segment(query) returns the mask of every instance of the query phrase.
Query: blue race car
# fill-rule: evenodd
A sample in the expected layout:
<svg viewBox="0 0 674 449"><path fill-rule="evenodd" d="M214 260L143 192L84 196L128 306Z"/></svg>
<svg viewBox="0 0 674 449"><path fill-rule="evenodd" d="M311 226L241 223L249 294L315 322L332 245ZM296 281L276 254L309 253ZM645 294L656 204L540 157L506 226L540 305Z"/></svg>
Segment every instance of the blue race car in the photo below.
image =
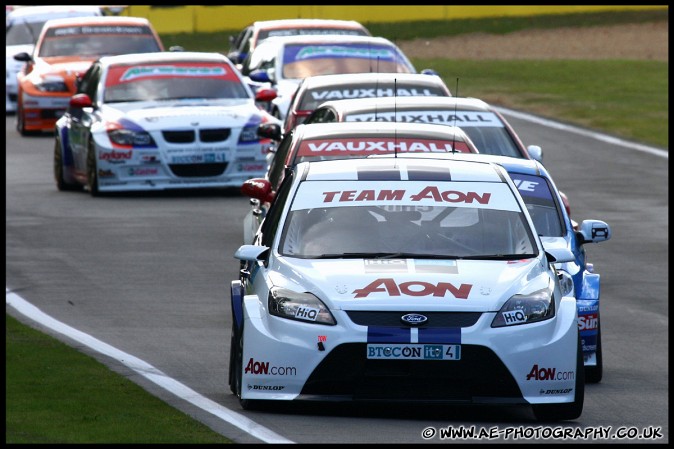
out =
<svg viewBox="0 0 674 449"><path fill-rule="evenodd" d="M574 254L575 260L571 262L556 264L562 283L572 284L577 302L578 318L585 368L585 380L589 383L597 383L601 381L603 369L600 318L600 275L594 272L593 264L588 261L584 244L601 242L611 239L611 227L604 221L592 219L584 220L579 224L572 220L564 203L564 196L557 188L550 174L540 162L534 160L484 154L456 153L452 158L472 160L489 160L503 166L510 175L522 196L531 216L537 231L546 247L554 247L567 248ZM415 153L414 157L425 157Z"/></svg>

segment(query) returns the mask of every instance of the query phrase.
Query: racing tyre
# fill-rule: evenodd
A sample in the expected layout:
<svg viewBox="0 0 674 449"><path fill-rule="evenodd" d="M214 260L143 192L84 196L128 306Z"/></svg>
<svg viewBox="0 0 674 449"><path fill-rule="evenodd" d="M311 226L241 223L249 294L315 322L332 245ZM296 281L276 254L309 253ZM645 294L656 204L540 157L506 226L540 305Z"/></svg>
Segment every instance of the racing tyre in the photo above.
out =
<svg viewBox="0 0 674 449"><path fill-rule="evenodd" d="M25 121L23 109L22 105L19 103L17 106L16 118L17 116L16 124L16 128L19 133L23 136L28 136L35 135L37 132L26 130L25 125Z"/></svg>
<svg viewBox="0 0 674 449"><path fill-rule="evenodd" d="M229 368L228 375L228 381L230 389L232 393L238 396L238 392L235 378L236 374L236 369L237 364L236 360L237 356L236 354L238 350L238 333L237 333L235 324L233 321L232 326L230 344Z"/></svg>
<svg viewBox="0 0 674 449"><path fill-rule="evenodd" d="M100 195L98 183L97 166L96 158L96 154L94 146L94 142L90 140L87 151L87 187L91 195L95 197Z"/></svg>
<svg viewBox="0 0 674 449"><path fill-rule="evenodd" d="M576 374L575 391L575 398L573 402L560 404L536 404L532 405L533 412L537 420L546 422L555 421L572 420L578 418L582 413L584 401L585 371L580 335L578 334Z"/></svg>
<svg viewBox="0 0 674 449"><path fill-rule="evenodd" d="M598 383L601 381L603 374L602 347L601 344L601 334L600 323L597 330L596 349L596 366L585 366L585 379L587 383Z"/></svg>
<svg viewBox="0 0 674 449"><path fill-rule="evenodd" d="M62 148L60 140L57 138L55 139L54 154L54 175L57 188L60 191L64 191L81 190L81 186L74 184L69 183L65 181L64 176L63 157Z"/></svg>
<svg viewBox="0 0 674 449"><path fill-rule="evenodd" d="M251 410L256 408L255 405L260 401L242 399L241 395L242 389L243 359L243 326L238 332L233 329L232 334L232 338L236 340L230 349L230 377L233 381L233 392L238 397L241 407L245 410Z"/></svg>

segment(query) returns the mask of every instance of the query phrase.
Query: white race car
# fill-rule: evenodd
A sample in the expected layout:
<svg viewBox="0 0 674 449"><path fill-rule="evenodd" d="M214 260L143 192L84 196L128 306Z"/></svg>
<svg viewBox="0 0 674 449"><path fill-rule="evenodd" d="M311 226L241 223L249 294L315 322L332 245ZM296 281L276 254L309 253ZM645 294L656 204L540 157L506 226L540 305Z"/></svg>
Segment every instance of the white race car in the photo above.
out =
<svg viewBox="0 0 674 449"><path fill-rule="evenodd" d="M229 385L244 408L261 405L258 400L378 401L463 404L531 405L538 420L571 420L581 416L584 398L584 370L572 283L561 283L554 264L573 260L574 256L566 247L544 248L520 194L504 168L491 162L376 157L300 163L286 175L252 245L242 245L234 256L244 263L240 278L231 282L232 323ZM243 192L261 201L270 201L271 184L263 178L244 182Z"/></svg>
<svg viewBox="0 0 674 449"><path fill-rule="evenodd" d="M102 57L91 66L78 85L78 93L72 97L67 112L55 124L54 176L59 190L81 189L85 185L92 195L107 192L199 188L240 187L245 180L265 175L267 166L266 158L273 141L258 137L257 130L261 124L279 121L255 105L256 100L268 101L276 96L274 90L260 90L255 96L229 60L221 54L192 52L160 52Z"/></svg>

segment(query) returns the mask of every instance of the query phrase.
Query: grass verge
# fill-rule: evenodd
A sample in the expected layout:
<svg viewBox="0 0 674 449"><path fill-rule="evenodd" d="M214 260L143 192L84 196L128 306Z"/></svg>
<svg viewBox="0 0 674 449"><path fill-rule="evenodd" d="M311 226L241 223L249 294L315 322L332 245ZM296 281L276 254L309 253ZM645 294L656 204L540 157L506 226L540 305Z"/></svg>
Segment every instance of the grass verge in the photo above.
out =
<svg viewBox="0 0 674 449"><path fill-rule="evenodd" d="M6 443L48 443L52 444L105 443L125 444L136 443L231 443L231 441L204 425L167 404L124 377L115 373L94 359L68 346L56 339L24 325L6 313Z"/></svg>

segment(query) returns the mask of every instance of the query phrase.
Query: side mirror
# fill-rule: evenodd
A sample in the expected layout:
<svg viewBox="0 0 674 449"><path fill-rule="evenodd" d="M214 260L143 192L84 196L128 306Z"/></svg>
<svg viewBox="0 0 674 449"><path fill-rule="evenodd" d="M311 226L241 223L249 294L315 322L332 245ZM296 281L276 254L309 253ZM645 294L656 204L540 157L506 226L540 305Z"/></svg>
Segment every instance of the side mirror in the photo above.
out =
<svg viewBox="0 0 674 449"><path fill-rule="evenodd" d="M530 145L527 147L527 151L532 158L533 159L541 163L543 163L543 158L542 149L540 146L536 145Z"/></svg>
<svg viewBox="0 0 674 449"><path fill-rule="evenodd" d="M271 83L272 81L267 71L258 69L253 71L248 75L251 80L258 82L267 83Z"/></svg>
<svg viewBox="0 0 674 449"><path fill-rule="evenodd" d="M183 47L181 46L175 45L177 46L172 46L169 48L169 52L181 52L185 51Z"/></svg>
<svg viewBox="0 0 674 449"><path fill-rule="evenodd" d="M257 199L263 202L267 202L271 203L275 197L275 193L272 189L271 183L267 180L263 178L255 178L244 181L241 188L241 193L251 198Z"/></svg>
<svg viewBox="0 0 674 449"><path fill-rule="evenodd" d="M440 76L439 75L438 72L433 69L432 69L426 68L428 69L423 69L420 74Z"/></svg>
<svg viewBox="0 0 674 449"><path fill-rule="evenodd" d="M14 55L13 58L18 61L23 62L31 62L32 58L30 54L26 52L21 52Z"/></svg>
<svg viewBox="0 0 674 449"><path fill-rule="evenodd" d="M575 257L570 250L566 248L556 247L549 247L544 244L544 249L546 256L547 260L552 263L563 263L575 261Z"/></svg>
<svg viewBox="0 0 674 449"><path fill-rule="evenodd" d="M606 222L599 220L585 220L581 222L578 232L582 238L582 244L587 243L598 243L611 239L611 231L610 227Z"/></svg>
<svg viewBox="0 0 674 449"><path fill-rule="evenodd" d="M255 102L269 102L277 98L278 94L276 89L268 88L261 88L256 91L255 96Z"/></svg>
<svg viewBox="0 0 674 449"><path fill-rule="evenodd" d="M257 135L260 137L267 138L271 139L275 141L280 141L282 137L281 128L277 123L263 123L258 128Z"/></svg>
<svg viewBox="0 0 674 449"><path fill-rule="evenodd" d="M86 94L81 93L72 96L69 101L69 108L77 108L79 109L87 107L92 107L93 105L90 97Z"/></svg>

